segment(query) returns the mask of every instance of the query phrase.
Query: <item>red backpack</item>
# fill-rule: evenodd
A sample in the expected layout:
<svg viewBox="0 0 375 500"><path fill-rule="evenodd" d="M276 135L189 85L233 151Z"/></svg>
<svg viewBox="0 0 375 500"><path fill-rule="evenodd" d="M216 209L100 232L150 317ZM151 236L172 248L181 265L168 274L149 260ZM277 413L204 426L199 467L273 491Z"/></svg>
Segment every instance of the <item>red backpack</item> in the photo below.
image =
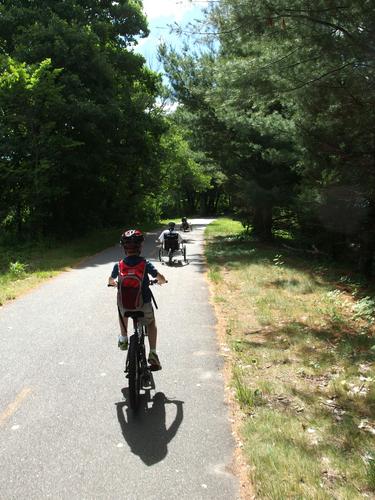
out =
<svg viewBox="0 0 375 500"><path fill-rule="evenodd" d="M140 262L132 266L128 266L122 259L119 263L118 290L118 296L117 294L119 308L123 311L128 310L137 310L141 309L143 305L142 284L145 275L146 267L146 260L142 259Z"/></svg>

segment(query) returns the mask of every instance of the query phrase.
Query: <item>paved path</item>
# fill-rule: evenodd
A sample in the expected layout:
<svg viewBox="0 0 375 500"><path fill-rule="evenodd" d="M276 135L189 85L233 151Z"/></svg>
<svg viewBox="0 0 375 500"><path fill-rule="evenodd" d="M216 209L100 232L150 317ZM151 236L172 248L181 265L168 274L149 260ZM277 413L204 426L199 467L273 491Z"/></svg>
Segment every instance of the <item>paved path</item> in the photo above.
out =
<svg viewBox="0 0 375 500"><path fill-rule="evenodd" d="M32 292L0 309L0 499L168 499L237 499L238 483L230 472L233 444L223 392L222 361L217 351L213 311L209 304L202 257L202 241L204 228L209 220L195 220L194 232L183 234L188 241L187 250L189 265L172 267L155 263L170 282L154 291L158 302L159 352L164 370L155 374L156 390L150 393L137 418L132 415L123 394L126 382L122 372L124 354L117 349L117 322L114 290L104 286L113 264L122 255L119 246L109 249L84 262L79 268L63 273ZM156 233L147 237L144 254L154 261L156 254L154 243Z"/></svg>

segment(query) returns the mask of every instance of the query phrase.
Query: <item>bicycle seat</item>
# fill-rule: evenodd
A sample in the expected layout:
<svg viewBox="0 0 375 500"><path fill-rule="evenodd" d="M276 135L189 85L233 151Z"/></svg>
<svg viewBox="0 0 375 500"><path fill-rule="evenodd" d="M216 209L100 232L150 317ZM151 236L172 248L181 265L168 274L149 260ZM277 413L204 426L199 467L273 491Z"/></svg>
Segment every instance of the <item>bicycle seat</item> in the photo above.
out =
<svg viewBox="0 0 375 500"><path fill-rule="evenodd" d="M164 250L166 251L173 250L171 251L176 251L179 249L178 234L176 233L171 233L164 235Z"/></svg>
<svg viewBox="0 0 375 500"><path fill-rule="evenodd" d="M130 318L128 317L135 319L136 317L136 319L144 317L144 312L142 311L125 311L125 312L124 316Z"/></svg>

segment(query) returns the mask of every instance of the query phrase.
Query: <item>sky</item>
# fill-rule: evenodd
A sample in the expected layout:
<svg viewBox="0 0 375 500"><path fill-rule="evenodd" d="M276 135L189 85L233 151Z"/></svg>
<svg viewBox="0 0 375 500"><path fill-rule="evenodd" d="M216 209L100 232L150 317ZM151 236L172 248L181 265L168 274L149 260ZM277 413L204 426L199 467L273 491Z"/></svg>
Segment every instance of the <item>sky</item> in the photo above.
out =
<svg viewBox="0 0 375 500"><path fill-rule="evenodd" d="M177 48L181 45L181 38L171 32L168 26L176 22L183 26L185 26L196 19L202 18L201 9L208 5L208 1L200 0L143 0L144 11L147 17L150 31L150 35L145 39L141 39L135 49L136 52L140 53L145 57L147 65L154 71L162 72L162 67L161 63L157 61L157 48L159 43L163 41Z"/></svg>

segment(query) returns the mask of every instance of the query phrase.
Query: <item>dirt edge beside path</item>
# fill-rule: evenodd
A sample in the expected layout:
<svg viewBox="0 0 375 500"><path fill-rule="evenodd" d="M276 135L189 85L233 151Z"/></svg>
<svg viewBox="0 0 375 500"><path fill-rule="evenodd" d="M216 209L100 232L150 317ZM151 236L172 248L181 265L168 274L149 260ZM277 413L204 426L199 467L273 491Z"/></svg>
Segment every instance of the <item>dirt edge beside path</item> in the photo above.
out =
<svg viewBox="0 0 375 500"><path fill-rule="evenodd" d="M218 341L220 354L224 359L225 402L227 405L229 413L229 418L233 436L235 441L235 447L233 459L231 466L231 472L239 479L240 487L240 498L243 500L252 500L256 498L253 486L250 480L250 466L246 461L242 448L241 427L244 420L244 416L235 398L233 389L231 387L232 373L231 352L226 343L226 322L221 310L214 300L215 294L214 286L208 276L208 266L206 261L206 268L205 278L208 285L209 293L209 301L215 311L216 323L215 328Z"/></svg>

